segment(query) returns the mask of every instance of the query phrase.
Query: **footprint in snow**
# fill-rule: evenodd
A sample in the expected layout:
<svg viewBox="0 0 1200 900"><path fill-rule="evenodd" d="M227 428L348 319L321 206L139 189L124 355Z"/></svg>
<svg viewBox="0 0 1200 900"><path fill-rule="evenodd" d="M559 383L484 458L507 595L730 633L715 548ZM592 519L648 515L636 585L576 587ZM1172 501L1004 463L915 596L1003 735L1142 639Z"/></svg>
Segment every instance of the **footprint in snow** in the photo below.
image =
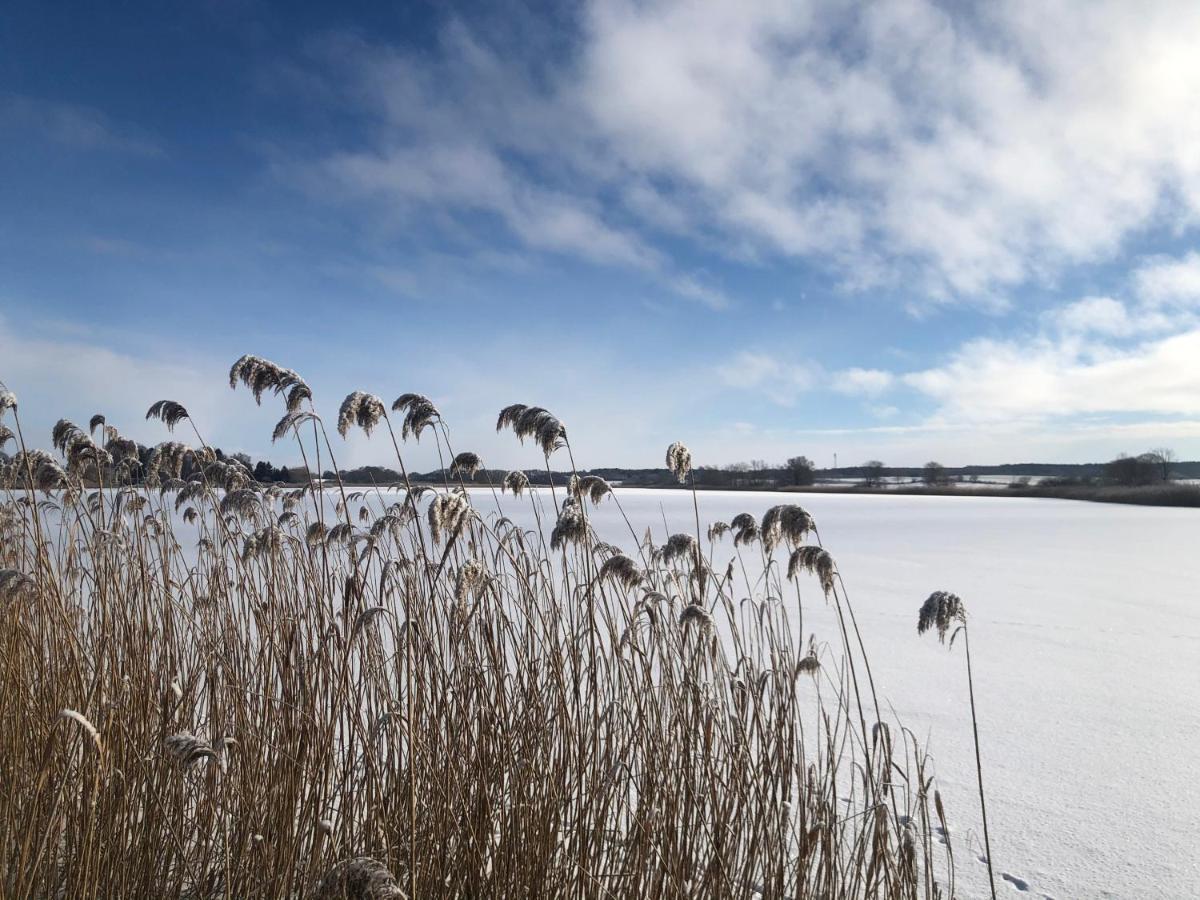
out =
<svg viewBox="0 0 1200 900"><path fill-rule="evenodd" d="M1006 872L1001 872L1002 879L1012 884L1017 891L1024 892L1029 892L1029 883L1023 879ZM986 863L986 857L980 857L981 861Z"/></svg>
<svg viewBox="0 0 1200 900"><path fill-rule="evenodd" d="M1031 890L1029 882L1024 879L1006 872L1001 872L1001 876L1003 880L1011 884L1016 891L1024 893ZM1051 895L1042 894L1042 900L1055 900ZM986 857L979 857L982 862L986 863Z"/></svg>

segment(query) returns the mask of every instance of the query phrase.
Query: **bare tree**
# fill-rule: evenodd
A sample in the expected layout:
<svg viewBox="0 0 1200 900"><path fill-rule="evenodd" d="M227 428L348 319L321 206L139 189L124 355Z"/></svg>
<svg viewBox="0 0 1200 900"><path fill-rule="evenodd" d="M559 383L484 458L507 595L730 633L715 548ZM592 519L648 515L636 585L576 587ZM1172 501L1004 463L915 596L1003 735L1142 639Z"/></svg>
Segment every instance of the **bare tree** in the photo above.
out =
<svg viewBox="0 0 1200 900"><path fill-rule="evenodd" d="M870 460L863 464L864 473L863 478L863 487L873 488L880 486L883 480L884 462L877 460Z"/></svg>
<svg viewBox="0 0 1200 900"><path fill-rule="evenodd" d="M922 479L926 485L934 486L946 484L949 480L944 465L935 461L930 461L924 465L923 470Z"/></svg>
<svg viewBox="0 0 1200 900"><path fill-rule="evenodd" d="M1167 482L1170 478L1170 470L1171 466L1176 460L1176 454L1171 448L1163 447L1159 447L1151 450L1148 455L1154 457L1160 466L1162 475L1162 480Z"/></svg>
<svg viewBox="0 0 1200 900"><path fill-rule="evenodd" d="M794 485L812 485L815 479L815 464L805 456L798 456L787 459L787 467L791 472Z"/></svg>

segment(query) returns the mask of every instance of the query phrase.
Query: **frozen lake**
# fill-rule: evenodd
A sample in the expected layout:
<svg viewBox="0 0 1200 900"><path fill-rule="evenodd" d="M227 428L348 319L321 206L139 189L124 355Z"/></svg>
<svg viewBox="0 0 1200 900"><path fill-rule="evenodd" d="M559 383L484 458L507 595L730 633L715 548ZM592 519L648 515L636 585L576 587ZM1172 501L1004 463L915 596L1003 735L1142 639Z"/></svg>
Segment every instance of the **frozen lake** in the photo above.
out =
<svg viewBox="0 0 1200 900"><path fill-rule="evenodd" d="M815 517L825 546L838 562L862 628L878 687L904 724L929 742L954 833L962 897L983 897L987 892L981 845L964 659L960 644L950 653L932 635L916 635L917 608L934 589L962 595L968 609L996 878L1010 874L997 890L1013 897L1200 897L1200 671L1200 511L1040 499L712 492L700 494L701 524L730 519L739 512L762 513L777 502L798 502ZM695 531L692 497L685 491L620 489L618 496L639 534L649 525L661 544L664 516L672 531ZM836 641L834 617L810 585L803 624L821 640ZM610 499L591 517L602 538L632 550L632 538ZM505 496L503 510L514 519L530 521L529 502ZM720 573L735 553L729 538L715 546L714 567ZM490 493L471 492L481 512L496 509Z"/></svg>

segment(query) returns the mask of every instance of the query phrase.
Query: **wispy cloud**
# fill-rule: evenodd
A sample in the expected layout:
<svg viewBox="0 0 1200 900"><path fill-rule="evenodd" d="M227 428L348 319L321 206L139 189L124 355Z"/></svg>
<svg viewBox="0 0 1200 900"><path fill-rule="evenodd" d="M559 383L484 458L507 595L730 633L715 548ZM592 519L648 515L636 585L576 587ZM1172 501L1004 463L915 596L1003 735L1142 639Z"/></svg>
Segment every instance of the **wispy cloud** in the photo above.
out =
<svg viewBox="0 0 1200 900"><path fill-rule="evenodd" d="M820 369L812 365L784 362L767 353L752 351L742 351L725 363L718 366L716 372L721 382L729 387L745 391L750 390L770 398L773 402L786 406L793 405L800 395L817 387L821 377Z"/></svg>
<svg viewBox="0 0 1200 900"><path fill-rule="evenodd" d="M712 293L687 290L693 280L662 236L685 236L729 258L802 258L830 268L852 289L881 284L916 285L919 303L962 299L1002 306L1004 288L1049 276L1071 264L1111 258L1130 235L1151 227L1183 225L1200 213L1200 126L1191 104L1200 89L1200 7L1174 3L1151 4L1136 13L1125 3L1064 2L1045 9L1015 0L972 12L924 0L891 0L860 9L759 0L732 7L673 0L658 3L594 2L584 6L580 37L567 51L538 58L452 19L435 53L418 56L340 36L334 56L356 60L348 72L354 104L373 122L369 144L327 157L324 168L340 183L384 198L492 213L528 246L662 273L666 283L713 306ZM1189 271L1163 272L1154 289L1167 291Z"/></svg>
<svg viewBox="0 0 1200 900"><path fill-rule="evenodd" d="M7 131L36 135L64 146L83 151L101 151L147 157L164 155L163 145L138 126L116 122L100 110L89 107L10 94L0 96L0 123L4 124Z"/></svg>
<svg viewBox="0 0 1200 900"><path fill-rule="evenodd" d="M876 396L888 390L895 382L895 376L890 372L878 369L851 368L834 374L831 381L831 387L836 391L843 394Z"/></svg>
<svg viewBox="0 0 1200 900"><path fill-rule="evenodd" d="M1137 268L1130 279L1133 296L1128 301L1109 297L1086 297L1045 312L1040 332L1003 339L977 339L966 342L942 365L904 375L904 383L938 402L941 417L963 421L994 421L1011 417L1061 421L1087 414L1157 414L1165 416L1200 416L1200 320L1191 308L1200 302L1200 258L1193 254L1180 259L1156 258Z"/></svg>

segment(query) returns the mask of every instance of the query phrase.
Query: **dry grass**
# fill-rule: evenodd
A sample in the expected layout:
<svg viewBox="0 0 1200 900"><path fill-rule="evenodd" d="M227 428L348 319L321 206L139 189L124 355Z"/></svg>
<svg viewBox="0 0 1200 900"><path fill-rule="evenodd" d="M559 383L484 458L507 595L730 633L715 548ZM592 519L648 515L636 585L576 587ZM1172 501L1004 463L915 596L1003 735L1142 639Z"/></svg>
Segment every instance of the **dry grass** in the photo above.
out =
<svg viewBox="0 0 1200 900"><path fill-rule="evenodd" d="M67 452L59 459L24 448L16 398L0 385L0 409L13 424L20 451L4 473L0 525L0 895L7 897L368 898L399 897L938 897L952 895L953 857L931 834L942 812L916 741L903 728L878 727L879 710L849 601L830 555L800 542L815 538L815 523L798 507L777 507L764 523L735 520L736 553L762 555L766 574L735 589L735 567L713 571L713 539L679 534L661 548L639 541L629 557L596 538L588 505L620 498L593 482L548 497L515 473L505 483L546 527L529 531L478 508L460 485L364 495L335 487L335 503L314 502L314 489L263 488L209 450L182 406L157 404L155 412L172 428L188 422L196 443L163 445L152 484L130 485L131 461L89 445L83 432L64 428ZM244 356L230 374L259 400L273 392L287 404L276 436L296 440L314 469L335 453L302 378L265 360ZM387 431L400 464L400 440L427 432L464 474L479 458L452 450L448 428L426 397L403 395L399 439L379 398L355 393L341 408L338 425ZM542 408L505 409L500 420L548 456L569 447L565 425ZM841 630L811 644L792 631L781 598L802 592L837 609ZM124 440L106 424L107 446Z"/></svg>

